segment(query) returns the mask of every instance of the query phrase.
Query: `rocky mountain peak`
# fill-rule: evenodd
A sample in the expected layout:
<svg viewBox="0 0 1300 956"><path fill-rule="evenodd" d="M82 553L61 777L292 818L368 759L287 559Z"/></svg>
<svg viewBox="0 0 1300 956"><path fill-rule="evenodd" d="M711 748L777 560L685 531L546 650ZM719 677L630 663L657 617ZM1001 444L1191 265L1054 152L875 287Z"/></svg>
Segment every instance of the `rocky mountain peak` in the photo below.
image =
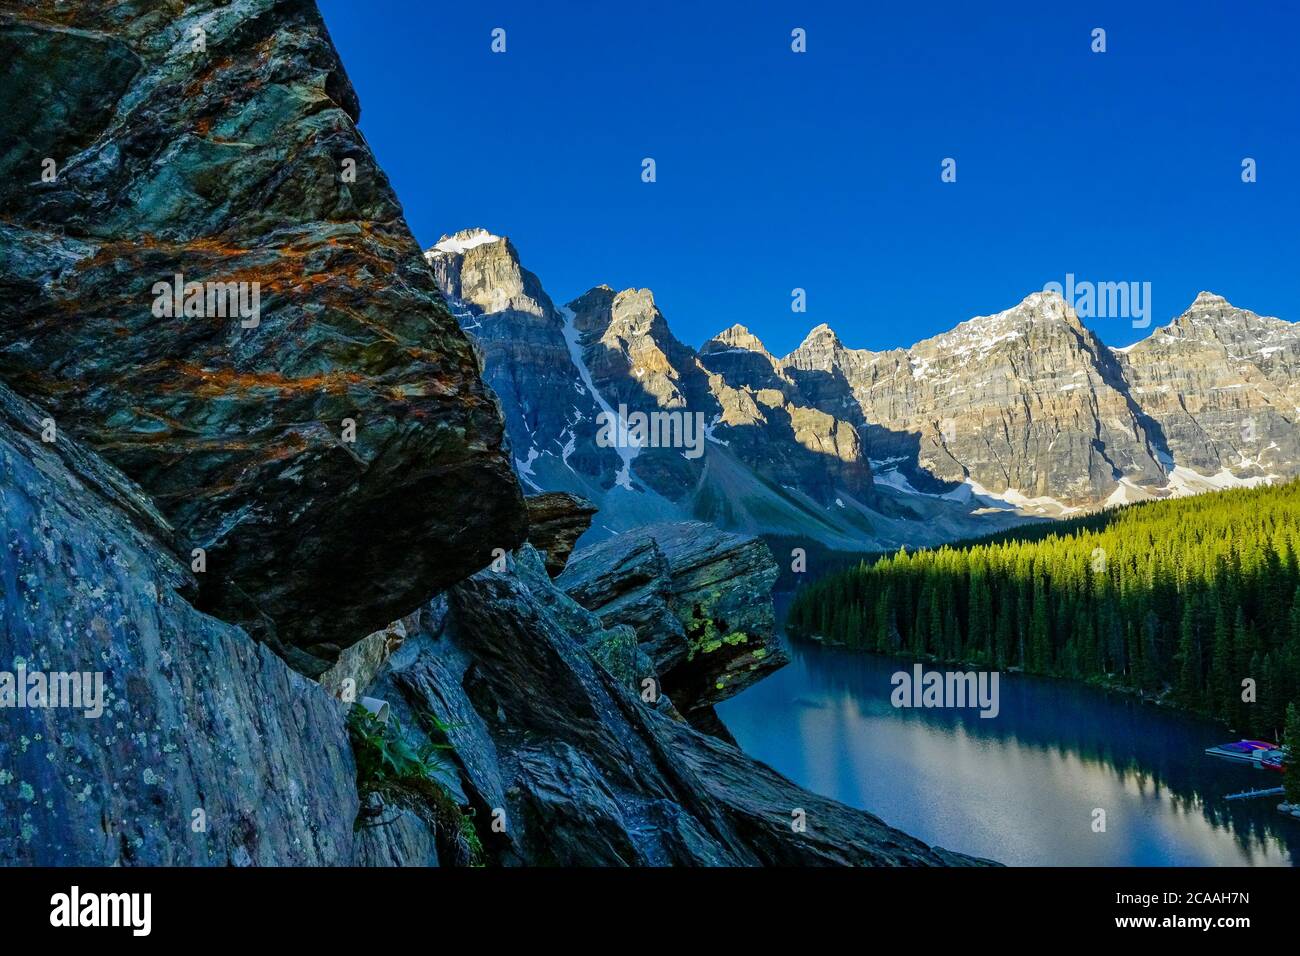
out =
<svg viewBox="0 0 1300 956"><path fill-rule="evenodd" d="M1213 293L1202 291L1184 313L1172 321L1166 329L1172 336L1204 342L1216 341L1241 348L1250 342L1259 341L1262 346L1279 344L1265 340L1293 339L1297 333L1295 324L1275 317L1263 316L1249 310L1236 307L1225 298Z"/></svg>
<svg viewBox="0 0 1300 956"><path fill-rule="evenodd" d="M1236 315L1252 314L1236 308L1225 297L1209 292L1201 291L1186 310L1170 324L1174 326L1185 327L1206 322L1213 322L1221 318L1230 318Z"/></svg>
<svg viewBox="0 0 1300 956"><path fill-rule="evenodd" d="M701 349L702 354L716 353L736 349L757 353L766 356L770 355L761 340L756 336L745 326L737 323L719 333L707 342Z"/></svg>
<svg viewBox="0 0 1300 956"><path fill-rule="evenodd" d="M997 313L973 317L959 324L949 331L923 341L912 347L911 353L928 354L937 351L966 361L973 358L981 359L995 352L1026 349L1045 336L1068 330L1084 333L1084 328L1077 315L1060 294L1048 291L1031 293L1014 307Z"/></svg>
<svg viewBox="0 0 1300 956"><path fill-rule="evenodd" d="M1020 324L1025 326L1066 324L1078 328L1082 325L1073 307L1056 291L1037 291L1026 296L1022 301L1012 308L996 314L970 320L976 322L981 321L996 325Z"/></svg>
<svg viewBox="0 0 1300 956"><path fill-rule="evenodd" d="M652 290L629 288L616 293L607 286L598 286L567 305L573 314L573 326L579 334L585 363L597 386L609 400L620 399L633 406L650 399L663 407L681 408L687 401L681 390L683 376L699 378L694 351L675 338L666 319L656 305Z"/></svg>
<svg viewBox="0 0 1300 956"><path fill-rule="evenodd" d="M842 343L836 332L826 323L821 323L810 330L799 348L815 344L823 346L828 345L838 346Z"/></svg>
<svg viewBox="0 0 1300 956"><path fill-rule="evenodd" d="M845 349L837 334L827 324L822 323L810 330L801 344L781 361L783 365L803 370L829 370L839 362Z"/></svg>
<svg viewBox="0 0 1300 956"><path fill-rule="evenodd" d="M659 313L652 290L645 288L640 289L628 288L617 293L614 297L611 305L615 321L637 322L650 320Z"/></svg>
<svg viewBox="0 0 1300 956"><path fill-rule="evenodd" d="M449 235L444 234L434 246L426 252L426 257L435 252L462 254L473 248L489 243L502 241L502 237L496 235L481 227L472 227Z"/></svg>
<svg viewBox="0 0 1300 956"><path fill-rule="evenodd" d="M608 330L615 328L633 334L646 334L659 313L652 290L629 288L617 292L605 283L590 289L567 305L578 317L578 327L585 332L594 331L602 335Z"/></svg>
<svg viewBox="0 0 1300 956"><path fill-rule="evenodd" d="M471 305L488 314L510 311L520 312L544 318L555 318L554 307L537 277L523 267L517 250L508 238L497 235L481 227L472 227L441 238L436 244L425 251L425 259L433 269L439 286L445 295Z"/></svg>

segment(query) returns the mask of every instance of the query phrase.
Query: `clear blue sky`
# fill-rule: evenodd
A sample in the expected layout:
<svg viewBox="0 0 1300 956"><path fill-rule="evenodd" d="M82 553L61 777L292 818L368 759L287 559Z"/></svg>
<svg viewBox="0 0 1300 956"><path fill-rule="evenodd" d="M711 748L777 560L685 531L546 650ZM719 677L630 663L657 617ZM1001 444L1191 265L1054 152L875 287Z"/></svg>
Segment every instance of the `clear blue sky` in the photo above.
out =
<svg viewBox="0 0 1300 956"><path fill-rule="evenodd" d="M999 311L1069 272L1093 281L1150 281L1155 325L1181 312L1202 288L1256 311L1300 320L1300 5L1280 2L971 3L425 2L321 0L325 18L362 102L361 128L391 178L421 245L473 224L510 236L557 302L564 303L594 285L650 287L678 337L694 346L736 321L747 325L779 355L795 347L814 324L828 321L852 347L904 346L977 314ZM1092 321L1105 342L1122 346L1142 336L1126 319ZM807 288L808 313L790 312L792 288ZM808 53L790 52L792 28L807 29ZM1257 159L1259 182L1241 183L1241 160ZM1107 29L1107 53L1090 52L1093 27ZM957 159L957 183L940 182L940 162ZM494 27L507 30L507 53L489 50ZM656 159L658 182L641 182L641 160Z"/></svg>

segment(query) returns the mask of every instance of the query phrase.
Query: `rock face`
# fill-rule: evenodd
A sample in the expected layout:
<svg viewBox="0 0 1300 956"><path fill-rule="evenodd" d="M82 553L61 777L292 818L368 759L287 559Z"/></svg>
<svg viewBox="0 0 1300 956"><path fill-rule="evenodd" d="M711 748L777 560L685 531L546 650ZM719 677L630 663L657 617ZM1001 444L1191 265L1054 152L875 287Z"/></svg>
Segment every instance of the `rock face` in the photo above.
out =
<svg viewBox="0 0 1300 956"><path fill-rule="evenodd" d="M660 675L662 690L688 719L739 692L788 662L789 658L776 635L771 591L779 572L766 545L761 540L723 532L706 523L661 524L621 535L577 552L555 583L582 606L596 613L606 626L629 624ZM710 728L716 724L706 714L702 718Z"/></svg>
<svg viewBox="0 0 1300 956"><path fill-rule="evenodd" d="M884 825L878 818L807 793L724 742L709 737L641 699L631 685L591 658L582 630L602 625L553 586L533 549L525 545L506 572L483 571L433 602L422 616L422 625L389 660L370 693L390 701L407 727L420 727L422 717L436 718L454 749L455 784L475 809L486 851L495 862L564 865L744 865L773 864L945 865L977 862L921 843ZM791 825L795 809L807 813L807 832L795 832ZM486 823L501 820L502 833Z"/></svg>
<svg viewBox="0 0 1300 956"><path fill-rule="evenodd" d="M59 426L99 451L151 494L175 529L179 551L206 550L198 605L249 627L308 673L320 672L350 642L412 610L436 590L487 564L493 548L512 549L525 536L525 510L504 451L499 411L479 379L474 352L443 303L388 183L356 126L360 106L313 5L275 0L175 4L144 0L127 9L91 4L22 3L0 13L0 43L7 69L0 110L0 243L6 250L0 289L0 376L47 407ZM184 289L179 309L169 289L176 282L205 284Z"/></svg>
<svg viewBox="0 0 1300 956"><path fill-rule="evenodd" d="M588 541L654 522L700 518L743 532L782 530L793 535L810 528L844 546L872 532L872 520L858 504L872 499L871 473L855 429L845 420L813 406L768 355L764 377L745 382L735 366L741 350L731 341L759 343L737 326L696 352L674 338L650 291L597 286L563 307L555 307L536 276L524 269L510 240L477 228L447 236L425 253L453 310L484 356L485 378L501 398L520 480L533 490L566 491L586 497L601 509ZM671 412L683 440L663 446L652 440L619 446L601 437L600 421L625 421L636 413ZM844 497L854 504L842 511Z"/></svg>
<svg viewBox="0 0 1300 956"><path fill-rule="evenodd" d="M451 309L483 355L483 378L500 399L519 479L535 491L563 490L586 496L612 484L621 460L614 449L596 444L599 409L591 388L577 373L571 351L572 327L558 311L536 277L521 266L518 254L509 240L476 228L445 237L425 254ZM555 484L561 472L576 479L565 485ZM591 487L576 478L589 475Z"/></svg>
<svg viewBox="0 0 1300 956"><path fill-rule="evenodd" d="M1009 311L964 322L950 332L922 342L907 350L877 354L844 350L828 329L817 330L788 359L800 376L830 376L842 381L839 398L847 395L860 407L875 460L901 464L904 477L951 483L971 481L995 493L1011 492L1024 498L1052 498L1066 506L1103 500L1123 474L1140 483L1157 483L1163 475L1156 456L1155 438L1140 409L1130 400L1112 355L1081 322L1060 296L1036 293ZM836 401L834 388L822 395L824 404Z"/></svg>
<svg viewBox="0 0 1300 956"><path fill-rule="evenodd" d="M380 803L361 814L341 704L237 629L191 609L176 593L189 573L153 536L166 527L147 497L118 472L64 438L51 445L38 440L43 413L0 387L0 467L5 478L0 527L8 544L3 560L6 665L51 671L102 670L104 711L98 718L67 708L9 710L0 747L0 849L5 861L31 864L446 865L427 807ZM538 553L525 544L501 573L485 570L373 639L390 651L357 665L379 675L359 689L388 701L417 745L438 727L437 742L448 745L446 787L454 799L471 807L488 862L501 864L620 865L962 865L978 861L924 845L864 813L808 793L726 744L682 723L665 695L649 703L638 692L654 668L628 625L608 626L553 585ZM685 543L690 528L658 534L676 563L678 596L706 591L722 556ZM797 811L808 821L803 833L790 826Z"/></svg>
<svg viewBox="0 0 1300 956"><path fill-rule="evenodd" d="M529 496L526 500L529 517L529 542L545 556L547 570L553 577L561 573L578 539L586 532L597 509L588 502L574 495L560 492Z"/></svg>
<svg viewBox="0 0 1300 956"><path fill-rule="evenodd" d="M1300 336L1294 324L1233 308L1221 297L1203 292L1187 313L1132 347L1109 350L1058 295L1038 292L1007 312L973 319L907 350L878 353L844 348L828 328L818 328L785 362L799 370L795 377L819 376L828 384L817 400L836 406L848 396L861 410L879 481L911 492L935 490L934 479L964 484L950 495L1050 514L1291 477L1300 472L1300 434L1295 396L1300 383Z"/></svg>
<svg viewBox="0 0 1300 956"><path fill-rule="evenodd" d="M536 488L579 491L601 507L586 541L655 521L699 518L729 529L858 550L943 542L1108 505L1286 478L1300 474L1300 336L1294 324L1234 308L1220 297L1204 292L1186 314L1132 348L1107 348L1057 293L1035 293L1005 312L975 318L909 348L877 352L846 347L828 325L817 326L795 352L778 359L744 325L731 325L696 351L675 339L650 290L596 286L546 320L553 344L539 380L533 362L500 347L486 351L487 372L502 392L508 416L516 395L528 409L528 457L515 459L522 478ZM444 292L471 295L475 304L461 321L471 335L497 337L491 316L501 314L515 338L538 334L540 319L506 305L525 299L548 302L535 275L521 272L513 245L496 239L465 252L430 250ZM592 400L572 418L586 420L593 410L701 415L705 433L701 455L649 445L621 449L618 465L575 456L570 418L547 425L547 406L570 409L570 394ZM476 265L470 293L453 266L489 248L508 256L511 268ZM477 241L473 230L447 240L450 246ZM567 336L568 360L557 345Z"/></svg>
<svg viewBox="0 0 1300 956"><path fill-rule="evenodd" d="M1295 324L1233 307L1221 297L1203 292L1186 313L1148 338L1115 355L1124 377L1145 413L1158 424L1165 454L1178 465L1175 479L1196 485L1197 473L1223 481L1294 476L1300 456L1300 429L1296 426L1300 404L1300 331Z"/></svg>
<svg viewBox="0 0 1300 956"><path fill-rule="evenodd" d="M0 555L0 593L3 610L0 673L84 673L87 693L102 679L102 713L96 716L86 693L78 706L14 708L16 688L0 674L0 700L8 693L0 724L0 859L9 865L333 865L353 862L353 823L359 803L342 705L238 629L192 609L176 592L193 584L188 570L159 541L167 526L148 498L123 475L65 437L51 444L39 440L45 415L0 385L0 531L6 544Z"/></svg>

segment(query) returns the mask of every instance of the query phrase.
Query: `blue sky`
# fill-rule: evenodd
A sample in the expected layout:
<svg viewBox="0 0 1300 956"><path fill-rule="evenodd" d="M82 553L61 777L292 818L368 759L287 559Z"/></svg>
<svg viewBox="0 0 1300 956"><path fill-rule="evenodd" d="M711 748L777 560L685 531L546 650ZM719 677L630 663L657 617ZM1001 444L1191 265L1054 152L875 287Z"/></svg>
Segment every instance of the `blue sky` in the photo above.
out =
<svg viewBox="0 0 1300 956"><path fill-rule="evenodd" d="M321 0L322 11L362 102L361 128L388 173L421 245L473 224L510 236L557 303L598 285L650 287L678 337L694 346L736 321L748 325L778 355L793 349L814 324L829 322L849 345L876 349L909 344L972 316L1002 310L1069 272L1081 280L1151 282L1154 324L1165 324L1205 288L1258 312L1299 320L1300 78L1297 5L1279 2L1041 3L968 4L483 2L463 3ZM1126 318L1090 321L1106 343L1121 346L1143 336ZM1258 182L1241 183L1242 158L1258 161ZM1090 52L1092 28L1107 30L1107 53ZM957 182L940 182L943 158L957 159ZM791 52L790 32L806 29L808 53ZM641 182L642 158L656 159L657 183ZM789 308L794 287L807 289L807 313ZM491 30L506 29L506 53L491 53Z"/></svg>

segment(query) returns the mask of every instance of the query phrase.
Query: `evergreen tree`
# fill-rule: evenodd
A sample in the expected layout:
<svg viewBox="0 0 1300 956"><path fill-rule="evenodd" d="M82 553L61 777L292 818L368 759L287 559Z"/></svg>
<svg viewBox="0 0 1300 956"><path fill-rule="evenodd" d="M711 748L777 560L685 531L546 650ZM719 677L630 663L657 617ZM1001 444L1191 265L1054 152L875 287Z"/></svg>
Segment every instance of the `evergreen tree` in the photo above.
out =
<svg viewBox="0 0 1300 956"><path fill-rule="evenodd" d="M1284 736L1284 742L1286 750L1283 784L1287 803L1300 804L1300 709L1294 702L1288 705Z"/></svg>
<svg viewBox="0 0 1300 956"><path fill-rule="evenodd" d="M1200 672L1201 654L1196 633L1194 607L1189 603L1184 610L1181 623L1178 656L1178 681L1176 691L1179 704L1189 709L1196 709L1200 703L1202 677Z"/></svg>

